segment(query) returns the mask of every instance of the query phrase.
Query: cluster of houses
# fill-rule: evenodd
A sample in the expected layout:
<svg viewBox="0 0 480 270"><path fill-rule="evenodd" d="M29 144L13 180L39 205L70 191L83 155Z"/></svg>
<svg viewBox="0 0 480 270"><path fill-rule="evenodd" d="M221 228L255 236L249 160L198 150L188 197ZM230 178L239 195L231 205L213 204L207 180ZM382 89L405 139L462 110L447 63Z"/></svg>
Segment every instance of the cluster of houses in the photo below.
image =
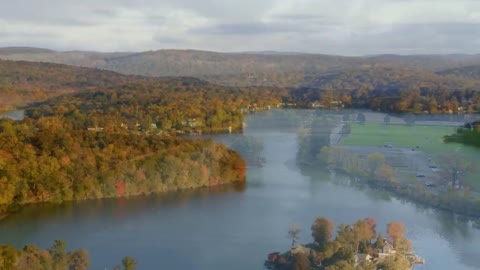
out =
<svg viewBox="0 0 480 270"><path fill-rule="evenodd" d="M371 256L370 254L362 253L356 253L354 256L355 266L364 262L370 262L374 264L378 264L384 261L386 257L396 254L396 250L391 242L387 240L384 240L384 244L382 248L378 249L377 252L378 256ZM301 245L293 245L287 253L287 257L290 257L300 253L310 256L313 250L312 247ZM269 254L265 262L265 266L270 269L275 269L275 266L280 259L283 255L278 252L274 252ZM412 251L404 254L413 264L423 264L426 262L419 257ZM323 267L320 263L317 267Z"/></svg>

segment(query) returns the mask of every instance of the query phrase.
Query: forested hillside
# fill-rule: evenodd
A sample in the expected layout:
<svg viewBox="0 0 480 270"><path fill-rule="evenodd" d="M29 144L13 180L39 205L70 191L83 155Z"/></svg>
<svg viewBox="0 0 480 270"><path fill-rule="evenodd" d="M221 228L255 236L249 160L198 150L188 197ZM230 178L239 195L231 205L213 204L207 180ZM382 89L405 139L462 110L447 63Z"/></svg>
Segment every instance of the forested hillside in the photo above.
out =
<svg viewBox="0 0 480 270"><path fill-rule="evenodd" d="M30 103L43 100L66 93L76 92L94 87L107 87L141 79L136 77L130 77L107 71L100 71L93 69L89 69L63 65L47 63L24 62L6 61L0 60L0 110L12 107L24 106Z"/></svg>
<svg viewBox="0 0 480 270"><path fill-rule="evenodd" d="M336 103L340 101L347 107L377 109L388 112L401 112L458 113L479 111L480 106L480 81L452 76L442 76L425 71L415 71L406 69L375 67L373 68L361 68L353 69L315 78L312 83L292 93L296 100L319 101L321 105L329 107L332 102Z"/></svg>
<svg viewBox="0 0 480 270"><path fill-rule="evenodd" d="M307 77L300 73L290 73L284 76L279 76L275 84L282 85L297 76L303 80L303 87L231 87L212 84L198 79L190 78L128 76L108 71L45 63L0 61L0 108L4 110L25 105L69 93L73 94L88 91L108 91L123 95L123 104L128 97L125 93L134 91L140 99L152 98L149 103L175 104L184 103L183 109L196 108L204 112L186 112L183 121L189 118L200 118L203 125L208 122L207 115L211 117L212 106L205 108L206 102L214 107L221 106L222 110L237 114L286 102L291 102L308 106L313 103L323 107L341 106L345 107L378 109L387 112L401 112L458 113L479 111L480 99L479 94L480 80L452 75L438 75L430 72L380 66L369 66L359 67ZM143 121L145 113L130 120ZM115 96L112 100L103 98L102 102L118 102ZM77 101L90 98L86 96L77 96ZM161 122L158 118L153 123ZM233 126L238 125L238 118Z"/></svg>
<svg viewBox="0 0 480 270"><path fill-rule="evenodd" d="M205 102L210 99L213 105L220 103L224 107L237 108L255 104L260 105L266 102L278 103L280 95L286 95L286 90L276 89L273 95L272 89L260 88L246 88L240 89L215 85L195 78L175 77L158 77L128 76L109 71L47 63L4 61L0 59L0 110L6 110L13 107L24 106L34 102L44 101L50 98L66 94L72 94L87 91L109 90L111 92L119 91L142 94L146 92L153 92L166 98L170 94L169 101L182 102L194 102L201 99ZM188 96L179 97L180 92ZM192 97L196 100L184 99ZM173 102L170 106L175 107ZM232 103L238 101L237 105ZM196 98L197 93L200 97Z"/></svg>
<svg viewBox="0 0 480 270"><path fill-rule="evenodd" d="M200 132L217 132L238 131L242 129L243 115L252 111L263 110L270 106L281 103L281 95L287 95L286 90L257 88L228 88L213 85L194 80L190 81L164 82L153 83L137 82L106 89L87 90L71 95L66 95L46 101L28 109L27 114L35 119L45 116L58 116L65 120L72 128L85 130L89 127L100 127L110 131L138 131L155 133Z"/></svg>
<svg viewBox="0 0 480 270"><path fill-rule="evenodd" d="M332 73L362 67L386 67L396 69L420 70L431 72L438 72L450 69L480 64L480 55L384 55L360 57L348 57L331 55L288 53L264 53L260 52L244 53L221 53L191 50L164 50L130 53L124 52L110 53L75 51L59 52L44 49L28 48L0 48L0 59L48 62L110 70L122 73L149 76L191 76L212 82L217 84L233 86L250 86L299 87L311 84L312 79Z"/></svg>
<svg viewBox="0 0 480 270"><path fill-rule="evenodd" d="M116 132L107 130L100 132L77 129L73 128L60 117L43 117L37 120L29 119L19 122L0 120L0 185L2 189L0 196L0 214L9 211L13 211L19 206L24 204L47 201L60 202L68 200L74 200L137 195L181 189L214 185L244 180L245 164L238 154L212 141L196 141L148 135L143 133Z"/></svg>
<svg viewBox="0 0 480 270"><path fill-rule="evenodd" d="M452 69L445 70L440 72L438 72L438 74L443 75L452 75L464 78L479 80L480 80L480 65L475 65L477 66L470 66Z"/></svg>

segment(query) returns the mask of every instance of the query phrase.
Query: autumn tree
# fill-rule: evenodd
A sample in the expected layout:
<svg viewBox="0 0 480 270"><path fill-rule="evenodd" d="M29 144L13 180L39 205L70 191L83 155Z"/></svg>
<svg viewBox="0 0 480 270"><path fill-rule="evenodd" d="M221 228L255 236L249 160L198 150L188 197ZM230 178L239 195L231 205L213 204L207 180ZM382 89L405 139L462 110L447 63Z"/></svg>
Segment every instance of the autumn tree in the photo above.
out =
<svg viewBox="0 0 480 270"><path fill-rule="evenodd" d="M384 155L380 153L372 153L367 156L368 166L369 170L369 174L372 176L374 176L376 171L383 167L385 164L385 162L386 160Z"/></svg>
<svg viewBox="0 0 480 270"><path fill-rule="evenodd" d="M387 224L387 233L391 240L394 241L394 245L397 247L398 244L402 243L402 242L404 239L405 232L406 232L404 224L400 222L395 221Z"/></svg>
<svg viewBox="0 0 480 270"><path fill-rule="evenodd" d="M13 270L16 264L19 252L12 246L11 245L7 245L5 246L0 246L0 269L11 270Z"/></svg>
<svg viewBox="0 0 480 270"><path fill-rule="evenodd" d="M49 249L48 250L49 253L52 258L53 264L53 269L56 270L62 270L67 268L68 258L66 252L66 242L62 240L55 240L55 242L53 246Z"/></svg>
<svg viewBox="0 0 480 270"><path fill-rule="evenodd" d="M87 251L83 249L79 249L68 253L68 270L87 270L90 266L89 259L89 255Z"/></svg>
<svg viewBox="0 0 480 270"><path fill-rule="evenodd" d="M293 270L309 270L310 268L310 261L307 255L301 252L297 253L293 256L293 261L292 265L290 269Z"/></svg>
<svg viewBox="0 0 480 270"><path fill-rule="evenodd" d="M400 253L395 253L397 254L391 255L386 257L382 263L380 265L381 269L386 270L400 270L411 269L412 266L410 262L404 255Z"/></svg>
<svg viewBox="0 0 480 270"><path fill-rule="evenodd" d="M124 270L135 270L137 264L136 260L129 256L127 256L122 260L122 264L124 268Z"/></svg>
<svg viewBox="0 0 480 270"><path fill-rule="evenodd" d="M332 237L334 229L334 223L328 219L324 217L318 217L311 226L312 236L313 237L315 242L317 242L320 246L324 246L327 241Z"/></svg>

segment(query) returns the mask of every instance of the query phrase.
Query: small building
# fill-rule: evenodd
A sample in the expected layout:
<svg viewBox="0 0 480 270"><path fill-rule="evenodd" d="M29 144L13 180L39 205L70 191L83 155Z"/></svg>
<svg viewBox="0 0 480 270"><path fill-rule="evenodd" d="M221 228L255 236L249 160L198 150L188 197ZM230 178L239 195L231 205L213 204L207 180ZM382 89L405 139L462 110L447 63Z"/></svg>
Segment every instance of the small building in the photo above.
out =
<svg viewBox="0 0 480 270"><path fill-rule="evenodd" d="M363 253L358 253L354 255L355 265L360 264L366 261L371 262L373 261L373 257L371 255Z"/></svg>
<svg viewBox="0 0 480 270"><path fill-rule="evenodd" d="M280 252L274 252L269 254L268 255L267 260L271 262L275 262L280 256Z"/></svg>
<svg viewBox="0 0 480 270"><path fill-rule="evenodd" d="M104 128L102 127L90 127L86 129L89 131L96 132L100 132L104 130Z"/></svg>
<svg viewBox="0 0 480 270"><path fill-rule="evenodd" d="M396 251L393 245L390 241L386 240L384 240L384 246L378 250L378 253L379 259L383 259L388 256L396 253Z"/></svg>

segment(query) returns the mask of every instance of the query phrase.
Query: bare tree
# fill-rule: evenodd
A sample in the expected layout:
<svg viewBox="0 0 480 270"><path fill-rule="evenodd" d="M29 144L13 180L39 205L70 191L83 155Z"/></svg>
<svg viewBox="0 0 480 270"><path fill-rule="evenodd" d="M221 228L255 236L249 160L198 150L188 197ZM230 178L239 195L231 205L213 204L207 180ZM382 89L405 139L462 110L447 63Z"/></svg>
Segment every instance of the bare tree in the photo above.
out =
<svg viewBox="0 0 480 270"><path fill-rule="evenodd" d="M460 155L456 154L450 154L448 155L444 155L440 157L440 161L447 178L450 179L451 184L454 185L461 182L462 178L466 175L472 173L476 173L477 169L475 162L467 160L466 158Z"/></svg>
<svg viewBox="0 0 480 270"><path fill-rule="evenodd" d="M292 240L292 246L296 245L295 244L295 241L299 239L300 237L300 232L301 230L299 226L295 224L294 224L289 227L288 235Z"/></svg>

